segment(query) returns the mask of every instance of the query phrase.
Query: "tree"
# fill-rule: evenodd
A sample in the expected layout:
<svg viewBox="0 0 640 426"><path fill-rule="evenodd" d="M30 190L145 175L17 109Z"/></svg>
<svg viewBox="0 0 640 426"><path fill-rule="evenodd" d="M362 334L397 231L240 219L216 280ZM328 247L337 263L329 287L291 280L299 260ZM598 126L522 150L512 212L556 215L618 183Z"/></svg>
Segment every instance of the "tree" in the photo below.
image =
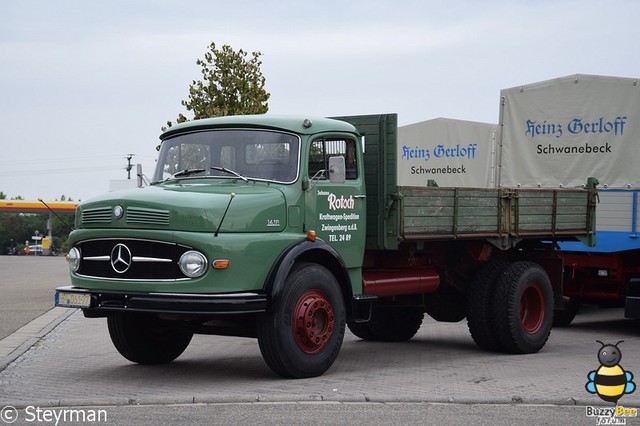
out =
<svg viewBox="0 0 640 426"><path fill-rule="evenodd" d="M261 52L251 52L251 58L247 58L248 53L243 50L234 51L231 46L225 45L219 50L214 43L211 43L203 59L198 59L195 63L201 67L202 80L193 81L189 88L189 100L180 102L187 110L193 113L193 119L231 115L263 114L268 111L268 100L271 96L264 88L266 80L261 71ZM179 114L176 121L180 123L188 120L183 114ZM172 123L168 121L166 126L171 127Z"/></svg>

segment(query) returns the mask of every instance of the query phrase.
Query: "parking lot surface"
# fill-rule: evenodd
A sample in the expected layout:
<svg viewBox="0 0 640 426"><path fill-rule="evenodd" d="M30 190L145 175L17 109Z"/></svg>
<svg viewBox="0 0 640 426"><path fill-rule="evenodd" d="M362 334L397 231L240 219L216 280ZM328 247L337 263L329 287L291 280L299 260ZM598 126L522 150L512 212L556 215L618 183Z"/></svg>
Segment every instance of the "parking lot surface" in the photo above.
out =
<svg viewBox="0 0 640 426"><path fill-rule="evenodd" d="M333 367L321 377L301 380L285 380L273 374L263 361L255 339L211 336L196 336L184 354L170 365L143 366L130 363L117 353L109 338L105 319L85 319L79 310L65 318L63 308L56 308L51 316L64 319L0 372L0 406L24 407L29 405L46 406L209 403L214 402L283 402L288 401L507 403L589 405L604 405L602 400L586 391L587 374L599 367L597 340L614 343L623 340L621 365L628 371L640 373L640 342L637 322L622 319L622 310L595 310L579 316L571 327L553 330L550 340L540 353L528 355L506 355L485 352L477 348L469 335L465 321L458 323L437 323L428 318L412 341L401 343L364 342L348 333L339 356ZM639 392L621 397L620 404L640 407Z"/></svg>
<svg viewBox="0 0 640 426"><path fill-rule="evenodd" d="M640 321L624 320L622 309L600 310L592 308L579 315L570 327L554 329L546 346L536 355L508 355L485 352L477 348L469 334L466 323L438 323L427 317L422 327L411 341L400 343L365 342L347 332L342 349L333 367L321 377L301 380L285 380L275 375L263 362L256 339L196 335L183 355L171 364L156 366L143 366L130 363L118 354L109 338L105 319L85 319L80 311L52 307L54 287L68 284L67 266L61 258L31 258L3 256L0 261L4 273L0 278L0 288L5 296L0 307L0 320L6 331L0 342L0 407L12 406L23 410L27 407L109 406L132 407L203 403L226 404L299 404L366 403L409 404L428 402L467 404L470 413L479 411L472 404L506 404L510 406L561 405L567 408L560 413L587 420L586 424L595 424L595 419L585 418L583 409L568 412L569 406L611 406L585 389L588 373L600 367L597 355L600 345L596 340L612 344L624 340L619 346L622 352L621 367L635 374L635 384L640 380ZM640 408L640 390L620 398L619 405ZM640 418L634 418L626 424L640 424ZM199 413L203 416L207 409L200 405ZM462 412L457 404L454 414ZM425 407L414 406L419 413Z"/></svg>

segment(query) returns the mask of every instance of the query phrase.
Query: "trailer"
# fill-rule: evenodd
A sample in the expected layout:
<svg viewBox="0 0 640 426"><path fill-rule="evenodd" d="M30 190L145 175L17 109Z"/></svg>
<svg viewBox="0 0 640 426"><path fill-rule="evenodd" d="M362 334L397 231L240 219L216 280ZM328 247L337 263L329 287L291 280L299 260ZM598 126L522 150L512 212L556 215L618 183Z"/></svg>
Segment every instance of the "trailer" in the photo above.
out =
<svg viewBox="0 0 640 426"><path fill-rule="evenodd" d="M592 247L576 242L558 242L559 254L564 262L564 310L556 313L554 324L569 325L582 303L589 303L604 306L625 306L625 317L640 318L640 237L638 233L638 192L640 188L640 170L637 166L640 159L640 89L635 78L627 78L578 74L546 81L515 87L501 91L502 162L500 184L507 186L563 187L581 184L579 175L586 170L600 181L596 242ZM518 167L518 162L526 163L528 167Z"/></svg>

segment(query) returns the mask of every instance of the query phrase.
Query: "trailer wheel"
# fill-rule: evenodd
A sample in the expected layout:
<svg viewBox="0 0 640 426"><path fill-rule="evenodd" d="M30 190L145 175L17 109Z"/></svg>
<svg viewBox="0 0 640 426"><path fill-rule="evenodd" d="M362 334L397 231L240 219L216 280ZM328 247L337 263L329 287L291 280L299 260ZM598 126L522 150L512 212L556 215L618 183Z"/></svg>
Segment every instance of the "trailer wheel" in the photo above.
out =
<svg viewBox="0 0 640 426"><path fill-rule="evenodd" d="M302 263L294 267L287 279L281 295L274 303L270 311L258 318L257 330L259 346L263 357L268 366L279 375L290 378L302 378L319 376L329 369L335 360L341 347L345 331L346 313L342 294L336 279L328 269L320 265L309 263Z"/></svg>
<svg viewBox="0 0 640 426"><path fill-rule="evenodd" d="M482 349L492 351L500 351L501 347L496 335L493 324L494 298L496 284L501 275L508 265L508 263L503 261L489 261L477 271L472 282L467 291L467 296L466 313L469 331L476 344Z"/></svg>
<svg viewBox="0 0 640 426"><path fill-rule="evenodd" d="M539 351L545 344L549 337L553 319L553 305L554 299L552 287L548 275L541 266L531 262L520 261L509 265L500 277L495 291L494 310L494 327L498 341L503 351L511 353L533 353Z"/></svg>
<svg viewBox="0 0 640 426"><path fill-rule="evenodd" d="M134 313L118 313L108 317L108 329L112 342L120 354L130 361L141 364L159 364L171 362L183 353L189 344L193 336L192 332L180 329L174 323L160 319L153 315Z"/></svg>
<svg viewBox="0 0 640 426"><path fill-rule="evenodd" d="M411 339L417 332L421 326L424 316L422 308L401 307L380 305L376 305L372 307L372 315L370 321L366 324L373 338L368 340L395 342L405 341Z"/></svg>

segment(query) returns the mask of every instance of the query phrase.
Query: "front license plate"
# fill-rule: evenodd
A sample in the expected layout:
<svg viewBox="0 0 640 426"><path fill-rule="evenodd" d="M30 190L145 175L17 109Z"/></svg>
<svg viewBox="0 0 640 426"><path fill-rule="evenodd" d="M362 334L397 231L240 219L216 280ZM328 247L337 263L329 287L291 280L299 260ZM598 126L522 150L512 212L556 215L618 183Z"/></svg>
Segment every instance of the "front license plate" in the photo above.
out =
<svg viewBox="0 0 640 426"><path fill-rule="evenodd" d="M87 293L60 292L59 292L56 292L55 297L55 306L68 307L89 308L91 301L91 295Z"/></svg>

